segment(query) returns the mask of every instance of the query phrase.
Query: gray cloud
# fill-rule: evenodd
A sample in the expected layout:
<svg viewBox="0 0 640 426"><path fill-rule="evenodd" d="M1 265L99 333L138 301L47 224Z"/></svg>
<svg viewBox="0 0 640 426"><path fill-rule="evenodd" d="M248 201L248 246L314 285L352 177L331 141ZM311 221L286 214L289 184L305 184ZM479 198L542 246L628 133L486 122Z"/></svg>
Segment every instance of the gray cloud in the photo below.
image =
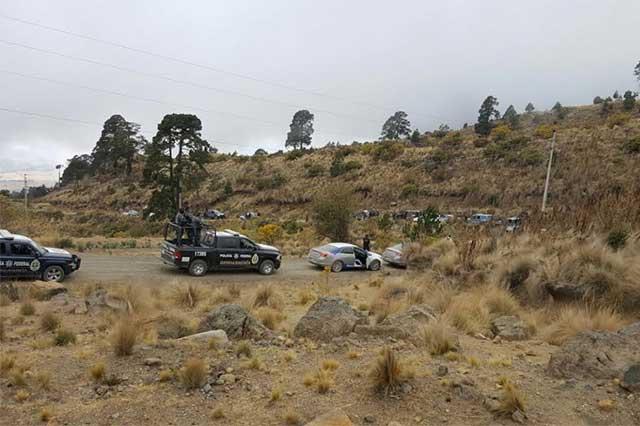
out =
<svg viewBox="0 0 640 426"><path fill-rule="evenodd" d="M116 112L140 124L149 139L164 114L171 112L195 112L204 122L204 135L222 150L251 153L260 147L273 151L281 148L292 114L300 107L306 107L316 114L315 146L331 141L347 142L376 138L386 117L396 110L404 109L415 127L428 131L443 122L456 126L475 120L479 104L489 93L498 97L502 109L513 103L520 112L530 100L540 109L548 108L558 100L567 105L589 103L594 96L637 87L631 70L640 57L637 48L637 30L640 26L640 2L588 0L520 2L506 1L323 1L192 1L187 4L154 0L130 2L125 0L48 2L35 0L2 4L0 13L261 79L360 102L351 102L289 90L144 55L0 18L0 39L195 83L194 87L0 43L1 69L158 100L176 107L58 85L0 72L1 107L71 118L92 123L84 124L29 117L0 111L0 172L48 170L76 153L89 153L100 133L100 123ZM213 87L279 101L275 104L200 87ZM232 115L253 116L257 121L238 118Z"/></svg>

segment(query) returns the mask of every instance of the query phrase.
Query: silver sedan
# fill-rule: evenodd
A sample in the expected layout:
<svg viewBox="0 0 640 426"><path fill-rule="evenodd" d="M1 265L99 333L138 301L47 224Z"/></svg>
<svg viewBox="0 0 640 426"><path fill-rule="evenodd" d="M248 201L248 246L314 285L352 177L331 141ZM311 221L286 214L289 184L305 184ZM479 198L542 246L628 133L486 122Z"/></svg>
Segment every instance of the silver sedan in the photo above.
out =
<svg viewBox="0 0 640 426"><path fill-rule="evenodd" d="M382 257L384 261L394 266L399 267L407 267L407 262L406 258L404 254L404 243L400 243L393 246L389 247L383 252Z"/></svg>
<svg viewBox="0 0 640 426"><path fill-rule="evenodd" d="M339 272L345 269L358 269L376 271L380 270L382 263L382 256L376 253L370 251L366 251L356 245L345 243L333 243L311 249L308 256L308 261L315 266L325 267L329 267L332 272Z"/></svg>

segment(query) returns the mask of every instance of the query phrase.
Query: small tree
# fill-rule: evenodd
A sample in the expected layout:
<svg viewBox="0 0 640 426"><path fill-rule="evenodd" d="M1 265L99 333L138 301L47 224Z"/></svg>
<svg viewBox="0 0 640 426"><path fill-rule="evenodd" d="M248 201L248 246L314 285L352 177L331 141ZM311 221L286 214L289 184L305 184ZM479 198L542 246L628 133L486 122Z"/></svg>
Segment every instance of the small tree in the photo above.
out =
<svg viewBox="0 0 640 426"><path fill-rule="evenodd" d="M77 155L68 160L68 164L62 175L61 182L63 186L73 182L76 182L87 176L93 175L94 168L92 162L93 159L91 155L85 154L83 155Z"/></svg>
<svg viewBox="0 0 640 426"><path fill-rule="evenodd" d="M640 60L636 66L635 66L634 70L634 74L639 82L640 82Z"/></svg>
<svg viewBox="0 0 640 426"><path fill-rule="evenodd" d="M605 101L600 96L596 96L593 100L593 104L596 105L601 104Z"/></svg>
<svg viewBox="0 0 640 426"><path fill-rule="evenodd" d="M607 97L602 103L601 106L601 110L600 112L603 117L608 115L609 113L613 111L613 108L612 101L611 97Z"/></svg>
<svg viewBox="0 0 640 426"><path fill-rule="evenodd" d="M383 125L381 135L381 139L388 139L393 140L398 139L402 136L408 136L411 132L410 128L411 124L407 118L407 114L403 111L397 111L390 117L386 121Z"/></svg>
<svg viewBox="0 0 640 426"><path fill-rule="evenodd" d="M525 109L526 113L532 113L535 109L534 105L530 102L526 105Z"/></svg>
<svg viewBox="0 0 640 426"><path fill-rule="evenodd" d="M438 128L438 129L433 131L433 136L437 138L442 138L446 136L450 131L450 127L446 124L440 124Z"/></svg>
<svg viewBox="0 0 640 426"><path fill-rule="evenodd" d="M317 232L321 236L330 238L333 241L349 241L350 235L349 230L353 218L354 206L354 197L352 192L346 187L332 185L314 200L312 210L313 221Z"/></svg>
<svg viewBox="0 0 640 426"><path fill-rule="evenodd" d="M421 135L419 130L417 129L415 129L412 133L410 139L411 143L414 145L420 145Z"/></svg>
<svg viewBox="0 0 640 426"><path fill-rule="evenodd" d="M268 155L267 151L261 148L259 148L255 151L254 156L264 156Z"/></svg>
<svg viewBox="0 0 640 426"><path fill-rule="evenodd" d="M632 110L635 106L636 102L636 97L639 95L636 93L634 93L628 90L624 93L624 95L623 108L628 111Z"/></svg>
<svg viewBox="0 0 640 426"><path fill-rule="evenodd" d="M557 103L552 107L552 111L557 115L559 119L563 119L565 118L567 113L566 108L562 106L563 105L559 102L555 102Z"/></svg>
<svg viewBox="0 0 640 426"><path fill-rule="evenodd" d="M492 126L491 121L492 118L498 119L499 115L499 112L496 108L499 104L498 100L492 96L488 96L483 102L479 110L478 122L475 126L475 132L483 136L486 136L490 134Z"/></svg>
<svg viewBox="0 0 640 426"><path fill-rule="evenodd" d="M101 135L92 153L93 164L96 171L100 173L105 173L116 174L121 170L127 175L131 175L133 161L135 156L146 142L143 136L139 134L140 130L140 125L128 121L120 115L114 115L105 121Z"/></svg>
<svg viewBox="0 0 640 426"><path fill-rule="evenodd" d="M620 97L618 90L615 90L615 91L612 96L614 97L612 98L616 100L619 99Z"/></svg>
<svg viewBox="0 0 640 426"><path fill-rule="evenodd" d="M436 209L431 206L420 213L415 223L409 223L404 227L403 232L407 238L413 241L419 240L425 237L438 235L442 230L442 224L439 220L439 215Z"/></svg>
<svg viewBox="0 0 640 426"><path fill-rule="evenodd" d="M518 126L519 122L519 118L518 114L513 105L510 105L505 112L503 116L503 120L505 120L513 130L515 128Z"/></svg>
<svg viewBox="0 0 640 426"><path fill-rule="evenodd" d="M314 119L314 115L307 110L300 110L294 114L292 121L290 125L290 130L287 134L287 138L284 146L288 148L290 147L294 149L302 149L307 146L311 145L312 139L312 135L314 132L313 125Z"/></svg>

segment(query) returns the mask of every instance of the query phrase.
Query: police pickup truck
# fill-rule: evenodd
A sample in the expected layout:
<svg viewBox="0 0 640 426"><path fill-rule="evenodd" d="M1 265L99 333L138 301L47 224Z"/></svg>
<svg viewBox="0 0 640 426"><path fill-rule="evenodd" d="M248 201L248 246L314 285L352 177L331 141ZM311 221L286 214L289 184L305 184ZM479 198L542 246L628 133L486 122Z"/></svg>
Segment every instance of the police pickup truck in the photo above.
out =
<svg viewBox="0 0 640 426"><path fill-rule="evenodd" d="M227 270L255 270L264 275L271 275L281 266L281 252L275 247L256 243L245 236L231 230L220 231L208 230L202 230L194 245L192 230L170 223L165 229L165 239L161 248L161 259L165 264L182 269L186 269L192 276L204 276L208 271Z"/></svg>
<svg viewBox="0 0 640 426"><path fill-rule="evenodd" d="M65 250L43 247L27 237L13 234L5 230L0 230L0 279L7 278L24 278L41 279L45 281L51 281L60 282L80 267L81 259Z"/></svg>

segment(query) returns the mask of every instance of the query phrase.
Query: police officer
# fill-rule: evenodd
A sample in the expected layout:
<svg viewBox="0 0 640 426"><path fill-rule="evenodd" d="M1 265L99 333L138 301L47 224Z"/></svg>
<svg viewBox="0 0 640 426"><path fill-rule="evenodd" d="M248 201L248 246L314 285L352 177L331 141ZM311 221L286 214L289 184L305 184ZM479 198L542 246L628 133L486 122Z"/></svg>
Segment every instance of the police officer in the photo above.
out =
<svg viewBox="0 0 640 426"><path fill-rule="evenodd" d="M370 240L368 234L364 236L363 241L363 248L366 252L370 251Z"/></svg>
<svg viewBox="0 0 640 426"><path fill-rule="evenodd" d="M175 217L174 220L175 225L177 225L176 238L177 244L180 245L182 244L182 239L184 227L187 222L186 214L185 213L185 209L181 207Z"/></svg>

